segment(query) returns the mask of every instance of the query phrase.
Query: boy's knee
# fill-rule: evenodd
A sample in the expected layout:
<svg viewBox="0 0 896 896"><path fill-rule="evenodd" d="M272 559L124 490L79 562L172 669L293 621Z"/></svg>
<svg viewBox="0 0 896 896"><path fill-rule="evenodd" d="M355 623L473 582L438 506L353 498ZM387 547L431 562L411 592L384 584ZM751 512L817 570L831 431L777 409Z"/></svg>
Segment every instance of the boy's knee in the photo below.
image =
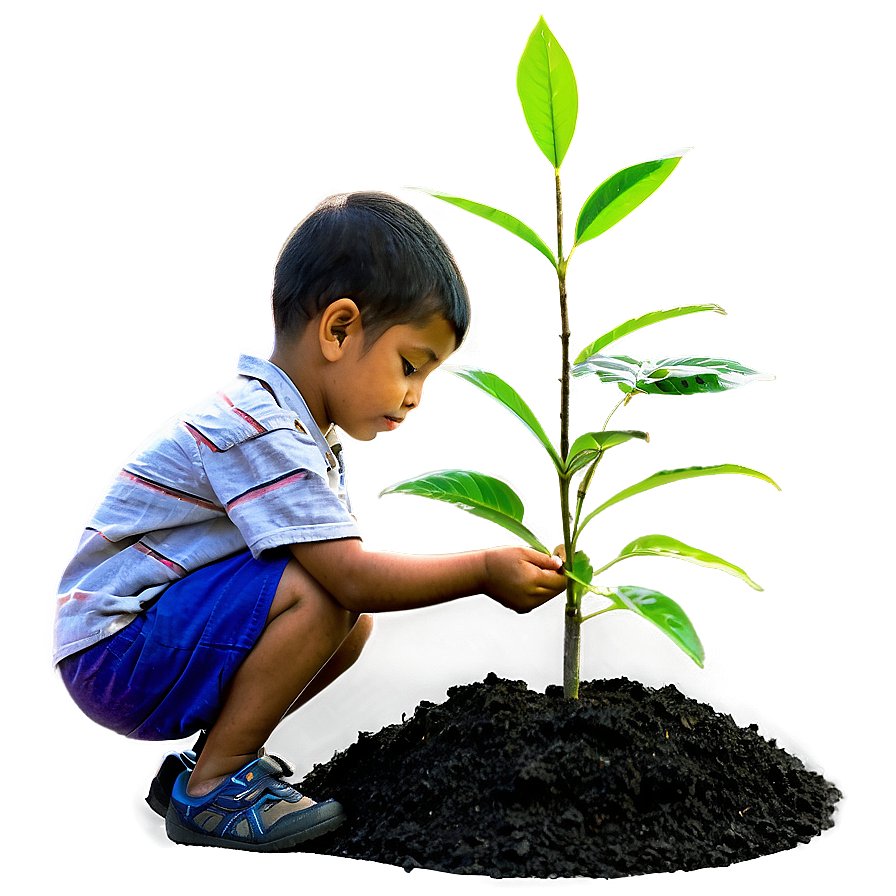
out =
<svg viewBox="0 0 896 896"><path fill-rule="evenodd" d="M268 616L268 624L283 613L295 609L301 609L329 619L334 623L345 627L346 632L351 629L356 616L344 609L295 559L291 559L285 567L276 591Z"/></svg>
<svg viewBox="0 0 896 896"><path fill-rule="evenodd" d="M369 639L373 626L373 616L369 614L360 614L355 621L351 631L350 636L357 644L359 651Z"/></svg>

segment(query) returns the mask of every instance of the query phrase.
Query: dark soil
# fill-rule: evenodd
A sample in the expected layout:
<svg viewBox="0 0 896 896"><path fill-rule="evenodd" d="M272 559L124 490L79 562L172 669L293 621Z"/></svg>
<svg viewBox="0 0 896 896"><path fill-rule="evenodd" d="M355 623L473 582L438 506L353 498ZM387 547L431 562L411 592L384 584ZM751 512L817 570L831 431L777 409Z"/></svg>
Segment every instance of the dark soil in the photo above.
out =
<svg viewBox="0 0 896 896"><path fill-rule="evenodd" d="M303 847L306 851L455 873L510 877L614 877L727 865L795 847L831 826L834 806L841 795L837 788L757 732L757 727L739 728L730 717L682 695L673 685L654 690L623 678L582 683L579 701L565 700L559 687L549 687L544 695L528 690L525 682L502 680L491 674L484 682L450 689L444 704L420 703L412 718L373 734L361 733L356 743L324 765L316 765L300 786L310 797L339 799L350 818L339 830Z"/></svg>

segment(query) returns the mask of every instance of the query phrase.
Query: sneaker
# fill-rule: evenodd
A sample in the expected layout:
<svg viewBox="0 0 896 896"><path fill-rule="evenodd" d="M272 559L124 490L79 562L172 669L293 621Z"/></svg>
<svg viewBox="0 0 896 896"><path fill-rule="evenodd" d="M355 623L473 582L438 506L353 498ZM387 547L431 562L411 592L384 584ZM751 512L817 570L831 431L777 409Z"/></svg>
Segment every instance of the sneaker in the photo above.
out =
<svg viewBox="0 0 896 896"><path fill-rule="evenodd" d="M181 752L172 752L165 755L157 773L151 783L150 788L145 800L152 810L164 818L166 816L172 787L178 775L185 771L192 772L196 762L196 755L191 751L183 751Z"/></svg>
<svg viewBox="0 0 896 896"><path fill-rule="evenodd" d="M170 839L181 844L215 846L256 851L272 851L283 850L333 830L346 820L342 805L332 800L302 808L297 806L304 796L282 779L293 774L294 769L282 759L266 754L262 748L257 758L205 796L192 798L185 790L191 773L185 769L175 780L166 817L166 830Z"/></svg>
<svg viewBox="0 0 896 896"><path fill-rule="evenodd" d="M175 779L184 771L192 771L209 735L203 730L191 750L169 753L165 755L156 775L151 783L150 789L145 799L149 806L158 814L164 818L167 812L171 792Z"/></svg>

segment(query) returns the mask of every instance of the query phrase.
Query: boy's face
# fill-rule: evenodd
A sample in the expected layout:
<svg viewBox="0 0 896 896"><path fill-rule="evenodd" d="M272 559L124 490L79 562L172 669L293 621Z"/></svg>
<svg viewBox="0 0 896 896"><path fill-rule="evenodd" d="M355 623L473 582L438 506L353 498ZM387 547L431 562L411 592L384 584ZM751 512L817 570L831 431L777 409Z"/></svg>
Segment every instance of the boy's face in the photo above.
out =
<svg viewBox="0 0 896 896"><path fill-rule="evenodd" d="M396 325L387 330L365 354L363 338L346 339L342 355L337 363L332 365L326 399L329 419L353 438L360 440L372 440L378 433L397 429L409 411L420 404L424 381L456 348L455 330L442 315L435 315L422 325Z"/></svg>

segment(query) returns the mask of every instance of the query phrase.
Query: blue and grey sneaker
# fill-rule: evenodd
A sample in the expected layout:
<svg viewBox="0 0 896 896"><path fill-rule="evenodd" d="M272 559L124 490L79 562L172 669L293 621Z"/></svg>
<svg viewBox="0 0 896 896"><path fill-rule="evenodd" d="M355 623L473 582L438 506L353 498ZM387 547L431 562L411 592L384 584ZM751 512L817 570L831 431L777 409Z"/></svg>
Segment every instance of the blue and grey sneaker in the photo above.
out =
<svg viewBox="0 0 896 896"><path fill-rule="evenodd" d="M175 780L185 770L192 771L207 739L208 733L203 730L192 749L178 752L171 752L165 755L157 773L152 782L146 798L148 805L158 814L164 818L167 812L172 788Z"/></svg>
<svg viewBox="0 0 896 896"><path fill-rule="evenodd" d="M196 757L194 751L183 751L181 752L172 752L165 755L156 775L151 783L149 791L145 799L148 804L156 813L165 818L170 800L171 789L178 775L185 771L191 772L196 763Z"/></svg>
<svg viewBox="0 0 896 896"><path fill-rule="evenodd" d="M185 792L191 771L185 770L175 780L166 817L166 830L169 838L177 843L212 846L258 851L284 850L333 830L346 819L342 806L333 800L320 803L302 804L304 796L284 780L295 770L282 759L266 754L262 748L259 756L204 797L191 797Z"/></svg>

